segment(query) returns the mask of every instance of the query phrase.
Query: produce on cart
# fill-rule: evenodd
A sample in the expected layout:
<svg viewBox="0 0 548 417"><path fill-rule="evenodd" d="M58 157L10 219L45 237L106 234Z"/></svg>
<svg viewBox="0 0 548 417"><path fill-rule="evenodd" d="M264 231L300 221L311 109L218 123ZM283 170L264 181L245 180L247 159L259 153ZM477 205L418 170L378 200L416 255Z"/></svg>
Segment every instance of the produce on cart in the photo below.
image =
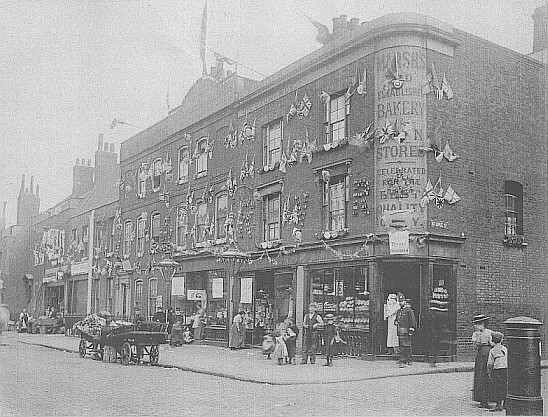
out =
<svg viewBox="0 0 548 417"><path fill-rule="evenodd" d="M151 365L157 365L159 358L159 345L165 343L167 334L165 324L146 322L141 322L136 325L132 323L120 321L111 321L109 317L105 318L94 315L90 315L73 326L81 335L79 350L80 357L84 357L88 354L93 354L102 359L105 351L105 347L109 347L112 352L116 352L115 360L120 359L122 364L127 365L133 362L142 364L144 356L148 356Z"/></svg>

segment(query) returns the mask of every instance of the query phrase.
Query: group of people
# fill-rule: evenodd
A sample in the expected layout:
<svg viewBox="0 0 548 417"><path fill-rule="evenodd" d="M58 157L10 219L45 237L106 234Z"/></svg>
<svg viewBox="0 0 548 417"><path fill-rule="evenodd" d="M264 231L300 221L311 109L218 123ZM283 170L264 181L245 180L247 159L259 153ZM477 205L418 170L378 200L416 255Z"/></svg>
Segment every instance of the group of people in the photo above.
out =
<svg viewBox="0 0 548 417"><path fill-rule="evenodd" d="M496 331L487 328L489 317L482 314L473 317L474 331L472 337L472 343L477 351L474 371L473 400L480 403L479 407L484 408L488 408L492 411L503 411L507 393L507 379L508 355L507 348L501 344L503 339L503 333ZM496 402L495 407L491 409L488 402Z"/></svg>
<svg viewBox="0 0 548 417"><path fill-rule="evenodd" d="M176 346L183 344L188 344L197 341L202 340L204 336L205 320L205 311L200 304L197 304L195 312L188 323L183 323L183 317L178 307L175 311L170 307L166 313L160 306L153 317L153 321L161 323L168 323L167 331L170 336L170 341L171 345Z"/></svg>
<svg viewBox="0 0 548 417"><path fill-rule="evenodd" d="M399 355L397 363L402 368L408 365L412 365L412 359L411 338L415 331L416 325L416 320L415 315L409 303L402 292L395 294L390 294L385 305L384 317L387 322L387 347L395 354Z"/></svg>

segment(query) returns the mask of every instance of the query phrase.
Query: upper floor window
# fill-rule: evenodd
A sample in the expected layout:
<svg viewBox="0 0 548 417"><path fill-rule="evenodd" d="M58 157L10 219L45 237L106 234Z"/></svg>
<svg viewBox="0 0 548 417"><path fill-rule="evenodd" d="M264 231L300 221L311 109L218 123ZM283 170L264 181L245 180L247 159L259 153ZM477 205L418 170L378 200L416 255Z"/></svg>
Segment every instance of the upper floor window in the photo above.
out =
<svg viewBox="0 0 548 417"><path fill-rule="evenodd" d="M512 181L505 181L505 234L509 236L522 235L523 233L523 186L519 183Z"/></svg>
<svg viewBox="0 0 548 417"><path fill-rule="evenodd" d="M188 147L184 147L179 149L178 156L178 183L180 184L188 182L190 156L190 154Z"/></svg>
<svg viewBox="0 0 548 417"><path fill-rule="evenodd" d="M151 216L151 226L150 235L153 241L157 243L159 242L160 238L160 231L161 227L160 220L160 213L153 213Z"/></svg>
<svg viewBox="0 0 548 417"><path fill-rule="evenodd" d="M347 178L344 174L339 176L331 178L328 182L324 184L323 205L324 229L330 231L339 231L346 228L347 200Z"/></svg>
<svg viewBox="0 0 548 417"><path fill-rule="evenodd" d="M185 207L178 207L177 222L177 245L180 246L185 247L187 243L188 229L188 213Z"/></svg>
<svg viewBox="0 0 548 417"><path fill-rule="evenodd" d="M153 163L153 170L152 185L155 190L159 189L161 185L161 184L162 162L160 158L157 158Z"/></svg>
<svg viewBox="0 0 548 417"><path fill-rule="evenodd" d="M146 194L146 182L148 175L148 169L147 167L144 163L139 169L137 181L138 181L138 186L137 193L139 197L143 198Z"/></svg>
<svg viewBox="0 0 548 417"><path fill-rule="evenodd" d="M148 308L149 316L153 316L155 314L156 310L156 300L158 295L157 278L153 278L155 277L149 279L149 285L148 292L149 304Z"/></svg>
<svg viewBox="0 0 548 417"><path fill-rule="evenodd" d="M124 235L123 250L123 254L125 255L129 255L131 251L131 247L132 237L133 227L132 222L131 220L127 220L124 224Z"/></svg>
<svg viewBox="0 0 548 417"><path fill-rule="evenodd" d="M144 252L145 235L146 223L146 217L144 216L140 216L137 220L137 246L136 251L139 252Z"/></svg>
<svg viewBox="0 0 548 417"><path fill-rule="evenodd" d="M281 222L280 209L280 193L267 195L263 199L263 235L265 241L269 241L276 240L281 238L280 231Z"/></svg>
<svg viewBox="0 0 548 417"><path fill-rule="evenodd" d="M216 214L215 218L216 228L216 235L217 239L221 239L226 237L226 232L225 223L227 219L228 213L228 194L224 193L217 196L216 201Z"/></svg>
<svg viewBox="0 0 548 417"><path fill-rule="evenodd" d="M208 149L208 138L207 137L200 139L197 143L196 156L197 154L196 171L196 175L199 177L203 176L207 174Z"/></svg>
<svg viewBox="0 0 548 417"><path fill-rule="evenodd" d="M263 128L263 163L265 166L272 165L280 161L282 148L282 118L269 124Z"/></svg>
<svg viewBox="0 0 548 417"><path fill-rule="evenodd" d="M84 252L82 256L87 257L89 252L89 226L85 224L82 228L82 236L83 248Z"/></svg>
<svg viewBox="0 0 548 417"><path fill-rule="evenodd" d="M341 95L332 95L326 104L325 123L325 143L337 142L346 137L346 117L348 113L347 108L346 98L344 94Z"/></svg>
<svg viewBox="0 0 548 417"><path fill-rule="evenodd" d="M198 204L196 217L196 242L205 242L207 235L207 229L209 225L209 218L207 210L207 202L203 202Z"/></svg>

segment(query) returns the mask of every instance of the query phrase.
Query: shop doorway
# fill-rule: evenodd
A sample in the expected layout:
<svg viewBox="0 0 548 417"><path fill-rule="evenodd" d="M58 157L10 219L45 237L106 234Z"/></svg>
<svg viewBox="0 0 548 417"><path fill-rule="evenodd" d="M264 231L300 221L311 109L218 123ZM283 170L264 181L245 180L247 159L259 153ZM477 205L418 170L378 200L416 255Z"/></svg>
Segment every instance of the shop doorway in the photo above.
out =
<svg viewBox="0 0 548 417"><path fill-rule="evenodd" d="M421 308L421 269L419 263L403 262L388 262L381 265L382 279L381 292L382 296L381 307L386 303L389 294L394 294L403 293L409 301L417 319ZM387 344L388 322L384 319L383 308L381 308L380 338L379 345L381 354L386 354L390 353Z"/></svg>

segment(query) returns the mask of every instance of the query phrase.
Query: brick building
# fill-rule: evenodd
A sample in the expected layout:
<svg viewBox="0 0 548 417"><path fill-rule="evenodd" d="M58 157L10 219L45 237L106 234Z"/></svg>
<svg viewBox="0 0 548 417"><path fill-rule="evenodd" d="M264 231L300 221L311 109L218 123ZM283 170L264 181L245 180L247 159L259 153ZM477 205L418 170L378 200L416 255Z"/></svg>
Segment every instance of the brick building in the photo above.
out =
<svg viewBox="0 0 548 417"><path fill-rule="evenodd" d="M394 14L360 24L357 19L333 18L333 34L322 40L325 46L258 83L230 74L216 80L208 76L198 80L185 99L168 117L121 144L122 193L120 198L122 231L120 254L128 267L119 270L119 284L127 286L128 304L152 315L158 305L177 307L190 316L200 302L207 312L206 338L225 339L231 311L245 310L249 342L257 342L290 314L300 324L308 302L316 303L322 314L333 313L344 330L350 354L383 354L386 350L383 305L389 293L404 292L420 320L434 290L449 297L449 326L459 358L470 356L471 317L479 312L492 316L492 327L503 329L502 320L522 314L545 319L546 251L547 156L545 114L545 66L539 61L481 39L435 19L417 14ZM231 235L250 257L232 284L218 258L228 242ZM161 242L171 240L174 259L180 263L170 294L155 265L161 258ZM425 349L420 329L415 338L415 354Z"/></svg>

